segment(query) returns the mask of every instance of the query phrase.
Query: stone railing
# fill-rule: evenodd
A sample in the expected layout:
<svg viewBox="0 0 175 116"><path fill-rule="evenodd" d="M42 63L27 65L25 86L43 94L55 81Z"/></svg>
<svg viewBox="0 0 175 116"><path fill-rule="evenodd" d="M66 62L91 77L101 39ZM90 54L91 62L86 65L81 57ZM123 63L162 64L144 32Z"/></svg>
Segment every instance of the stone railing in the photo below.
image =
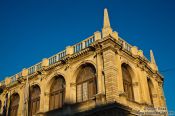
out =
<svg viewBox="0 0 175 116"><path fill-rule="evenodd" d="M57 62L66 56L66 55L76 53L82 50L83 49L88 47L92 43L95 41L94 35L92 36L91 36L84 40L72 46L69 46L64 50L48 58L47 58L41 62L38 63L26 69L27 71L27 75L30 75L41 69L42 69L43 66L49 66L56 63ZM8 77L8 79L6 79L0 82L0 86L9 84L13 84L17 79L23 77L22 75L22 71L12 76ZM45 61L46 59L48 62L49 63L44 63Z"/></svg>
<svg viewBox="0 0 175 116"><path fill-rule="evenodd" d="M89 47L87 46L91 46L89 45L95 41L95 40L94 36L90 36L90 37L84 40L77 44L73 45L74 53L76 53L82 50L83 49Z"/></svg>
<svg viewBox="0 0 175 116"><path fill-rule="evenodd" d="M16 73L15 75L14 75L10 77L11 79L11 83L15 82L17 79Z"/></svg>
<svg viewBox="0 0 175 116"><path fill-rule="evenodd" d="M49 65L51 65L62 59L62 58L66 56L66 50L64 50L60 52L55 55L50 57L49 59L48 57L49 63Z"/></svg>
<svg viewBox="0 0 175 116"><path fill-rule="evenodd" d="M20 72L16 74L8 78L10 78L10 83L12 83L16 81L17 79L22 77L22 72ZM5 85L5 80L4 83Z"/></svg>
<svg viewBox="0 0 175 116"><path fill-rule="evenodd" d="M41 69L42 67L42 62L40 62L32 66L27 69L28 71L28 75L32 74L37 71Z"/></svg>
<svg viewBox="0 0 175 116"><path fill-rule="evenodd" d="M131 48L134 47L128 43L121 38L118 38L118 42L122 45L124 49L130 52L131 52Z"/></svg>
<svg viewBox="0 0 175 116"><path fill-rule="evenodd" d="M137 50L139 49L135 46L133 46L131 45L121 38L118 38L118 40L119 44L123 46L124 50L125 50L132 53L133 54L138 55L147 61L150 62L146 57L146 55L145 57L142 50ZM135 52L135 53L134 54L134 52Z"/></svg>
<svg viewBox="0 0 175 116"><path fill-rule="evenodd" d="M82 50L90 46L91 44L92 43L97 40L102 39L101 36L101 32L98 31L94 33L95 34L91 36L76 44L71 46L67 46L66 49L48 58L42 59L44 60L40 62L28 68L27 67L27 71L26 75L30 75L43 68L43 66L49 66L53 64L54 64L59 61L67 55L71 55L72 54L77 53ZM150 61L143 55L143 51L139 50L138 50L136 46L133 46L127 43L126 41L119 37L117 41L118 41L119 44L123 46L124 50L125 50L133 54L138 55L142 57L148 61ZM17 79L22 77L22 72L20 72L16 74L3 81L0 82L0 85L6 84L5 85L10 83L10 84L16 81Z"/></svg>

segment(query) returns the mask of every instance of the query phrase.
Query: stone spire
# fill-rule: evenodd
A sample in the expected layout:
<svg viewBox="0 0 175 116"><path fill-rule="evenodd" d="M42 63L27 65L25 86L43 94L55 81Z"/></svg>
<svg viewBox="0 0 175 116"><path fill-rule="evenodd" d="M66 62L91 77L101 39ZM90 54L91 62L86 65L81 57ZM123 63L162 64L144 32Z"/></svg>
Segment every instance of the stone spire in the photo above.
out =
<svg viewBox="0 0 175 116"><path fill-rule="evenodd" d="M105 7L104 12L104 16L103 29L106 28L110 28L110 22L107 9Z"/></svg>
<svg viewBox="0 0 175 116"><path fill-rule="evenodd" d="M103 26L102 33L103 37L105 37L109 35L112 35L112 28L110 26L110 22L107 9L105 7L104 12L104 17Z"/></svg>
<svg viewBox="0 0 175 116"><path fill-rule="evenodd" d="M150 50L150 55L151 63L153 66L154 70L158 70L158 68L156 64L156 63L153 52L154 51Z"/></svg>
<svg viewBox="0 0 175 116"><path fill-rule="evenodd" d="M152 63L156 65L156 64L153 52L154 51L150 50L150 54L151 62Z"/></svg>

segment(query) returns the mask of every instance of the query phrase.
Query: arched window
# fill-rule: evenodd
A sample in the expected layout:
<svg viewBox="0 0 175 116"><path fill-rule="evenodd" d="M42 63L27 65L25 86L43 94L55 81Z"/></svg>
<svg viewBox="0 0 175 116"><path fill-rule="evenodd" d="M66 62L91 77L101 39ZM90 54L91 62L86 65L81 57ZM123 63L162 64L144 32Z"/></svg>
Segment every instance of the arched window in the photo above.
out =
<svg viewBox="0 0 175 116"><path fill-rule="evenodd" d="M81 68L78 73L77 80L77 102L80 102L88 100L88 99L93 97L96 93L96 71L94 66L90 64L86 64L86 65L81 66Z"/></svg>
<svg viewBox="0 0 175 116"><path fill-rule="evenodd" d="M129 66L126 64L122 64L122 72L123 80L124 92L126 93L126 97L130 100L134 100L133 88L131 75L129 71Z"/></svg>
<svg viewBox="0 0 175 116"><path fill-rule="evenodd" d="M30 116L32 116L38 112L40 108L40 95L41 91L40 93L40 87L37 85L33 85L30 89Z"/></svg>
<svg viewBox="0 0 175 116"><path fill-rule="evenodd" d="M18 111L19 103L20 98L18 93L16 93L12 94L12 96L10 98L11 102L10 103L10 110L9 108L10 112L10 116L17 116L18 115Z"/></svg>
<svg viewBox="0 0 175 116"><path fill-rule="evenodd" d="M153 84L151 80L152 79L147 78L148 86L150 99L151 100L151 104L153 104L153 91L154 87L153 89Z"/></svg>
<svg viewBox="0 0 175 116"><path fill-rule="evenodd" d="M63 77L61 76L57 76L59 77L55 77L55 79L52 84L50 90L50 110L52 110L57 109L62 107L64 103L65 91L65 81Z"/></svg>

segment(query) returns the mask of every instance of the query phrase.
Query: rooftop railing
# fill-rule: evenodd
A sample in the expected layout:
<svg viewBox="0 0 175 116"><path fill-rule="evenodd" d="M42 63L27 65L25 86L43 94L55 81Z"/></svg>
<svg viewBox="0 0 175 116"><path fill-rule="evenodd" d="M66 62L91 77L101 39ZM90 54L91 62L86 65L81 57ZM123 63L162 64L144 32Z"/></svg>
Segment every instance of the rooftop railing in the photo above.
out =
<svg viewBox="0 0 175 116"><path fill-rule="evenodd" d="M11 79L11 83L15 82L17 80L16 75L17 74L14 75L10 77Z"/></svg>
<svg viewBox="0 0 175 116"><path fill-rule="evenodd" d="M91 36L84 40L72 46L73 47L72 51L73 49L73 53L77 53L83 49L89 47L91 44L92 43L95 41L95 36L93 36L95 35ZM66 52L66 50L64 50L48 58L48 64L49 66L56 63L57 62L63 58L67 55ZM41 69L42 69L42 62L40 62L32 66L27 69L28 71L28 75L30 75ZM125 50L129 51L130 53L131 51L132 45L129 44L121 38L118 39L119 44L121 44ZM21 78L22 76L22 72L20 72L10 77L11 79L11 83L15 82L18 79L16 78ZM4 80L0 82L2 84L0 85L5 84L5 80ZM146 56L145 59L147 59Z"/></svg>
<svg viewBox="0 0 175 116"><path fill-rule="evenodd" d="M84 40L74 45L73 46L73 53L76 53L82 50L83 49L88 47L88 46L95 41L94 35L92 36L91 36ZM50 65L54 64L66 56L66 50L64 50L48 58L48 63L49 61L48 65ZM40 62L36 64L28 68L27 67L28 73L28 75L30 75L41 69L42 69L42 62ZM16 81L18 79L16 78L21 78L22 76L22 72L20 72L10 77L10 84ZM0 85L5 84L5 80L4 80L0 82L2 84Z"/></svg>
<svg viewBox="0 0 175 116"><path fill-rule="evenodd" d="M28 68L28 75L32 74L37 71L41 69L42 67L42 62L40 62L36 64L35 65Z"/></svg>
<svg viewBox="0 0 175 116"><path fill-rule="evenodd" d="M119 38L118 42L122 45L124 49L130 52L131 52L132 45L131 45L125 41L121 38Z"/></svg>
<svg viewBox="0 0 175 116"><path fill-rule="evenodd" d="M120 45L122 45L124 49L130 52L131 52L131 48L134 47L121 38L118 38L118 41ZM149 62L149 61L146 56L143 56L144 59Z"/></svg>
<svg viewBox="0 0 175 116"><path fill-rule="evenodd" d="M22 72L18 72L20 73L17 73L19 79L20 78L22 77Z"/></svg>
<svg viewBox="0 0 175 116"><path fill-rule="evenodd" d="M94 36L90 36L90 37L86 39L81 42L74 45L73 44L74 53L76 53L80 51L85 48L89 47L91 43L93 43L95 40Z"/></svg>
<svg viewBox="0 0 175 116"><path fill-rule="evenodd" d="M51 65L62 59L62 58L66 56L66 50L64 50L60 52L55 55L50 57L49 59L48 57L49 61L49 65Z"/></svg>

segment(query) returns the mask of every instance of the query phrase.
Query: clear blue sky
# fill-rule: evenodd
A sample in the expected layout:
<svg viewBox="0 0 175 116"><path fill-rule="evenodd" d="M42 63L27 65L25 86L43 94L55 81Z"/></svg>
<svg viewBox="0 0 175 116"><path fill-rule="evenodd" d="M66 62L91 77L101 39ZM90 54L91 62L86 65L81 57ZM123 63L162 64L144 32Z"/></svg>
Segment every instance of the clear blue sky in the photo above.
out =
<svg viewBox="0 0 175 116"><path fill-rule="evenodd" d="M169 110L175 110L175 64L175 1L173 0L85 0L20 0L0 0L0 80L3 80L7 76L9 76L21 71L23 68L28 67L40 61L44 58L48 57L64 49L66 46L74 44L93 34L97 30L101 31L103 18L103 8L108 8L112 28L118 32L121 37L133 45L137 46L144 51L144 54L149 58L149 51L151 48L154 52L156 60L160 70L164 76L165 80L164 83L164 87L167 103Z"/></svg>

